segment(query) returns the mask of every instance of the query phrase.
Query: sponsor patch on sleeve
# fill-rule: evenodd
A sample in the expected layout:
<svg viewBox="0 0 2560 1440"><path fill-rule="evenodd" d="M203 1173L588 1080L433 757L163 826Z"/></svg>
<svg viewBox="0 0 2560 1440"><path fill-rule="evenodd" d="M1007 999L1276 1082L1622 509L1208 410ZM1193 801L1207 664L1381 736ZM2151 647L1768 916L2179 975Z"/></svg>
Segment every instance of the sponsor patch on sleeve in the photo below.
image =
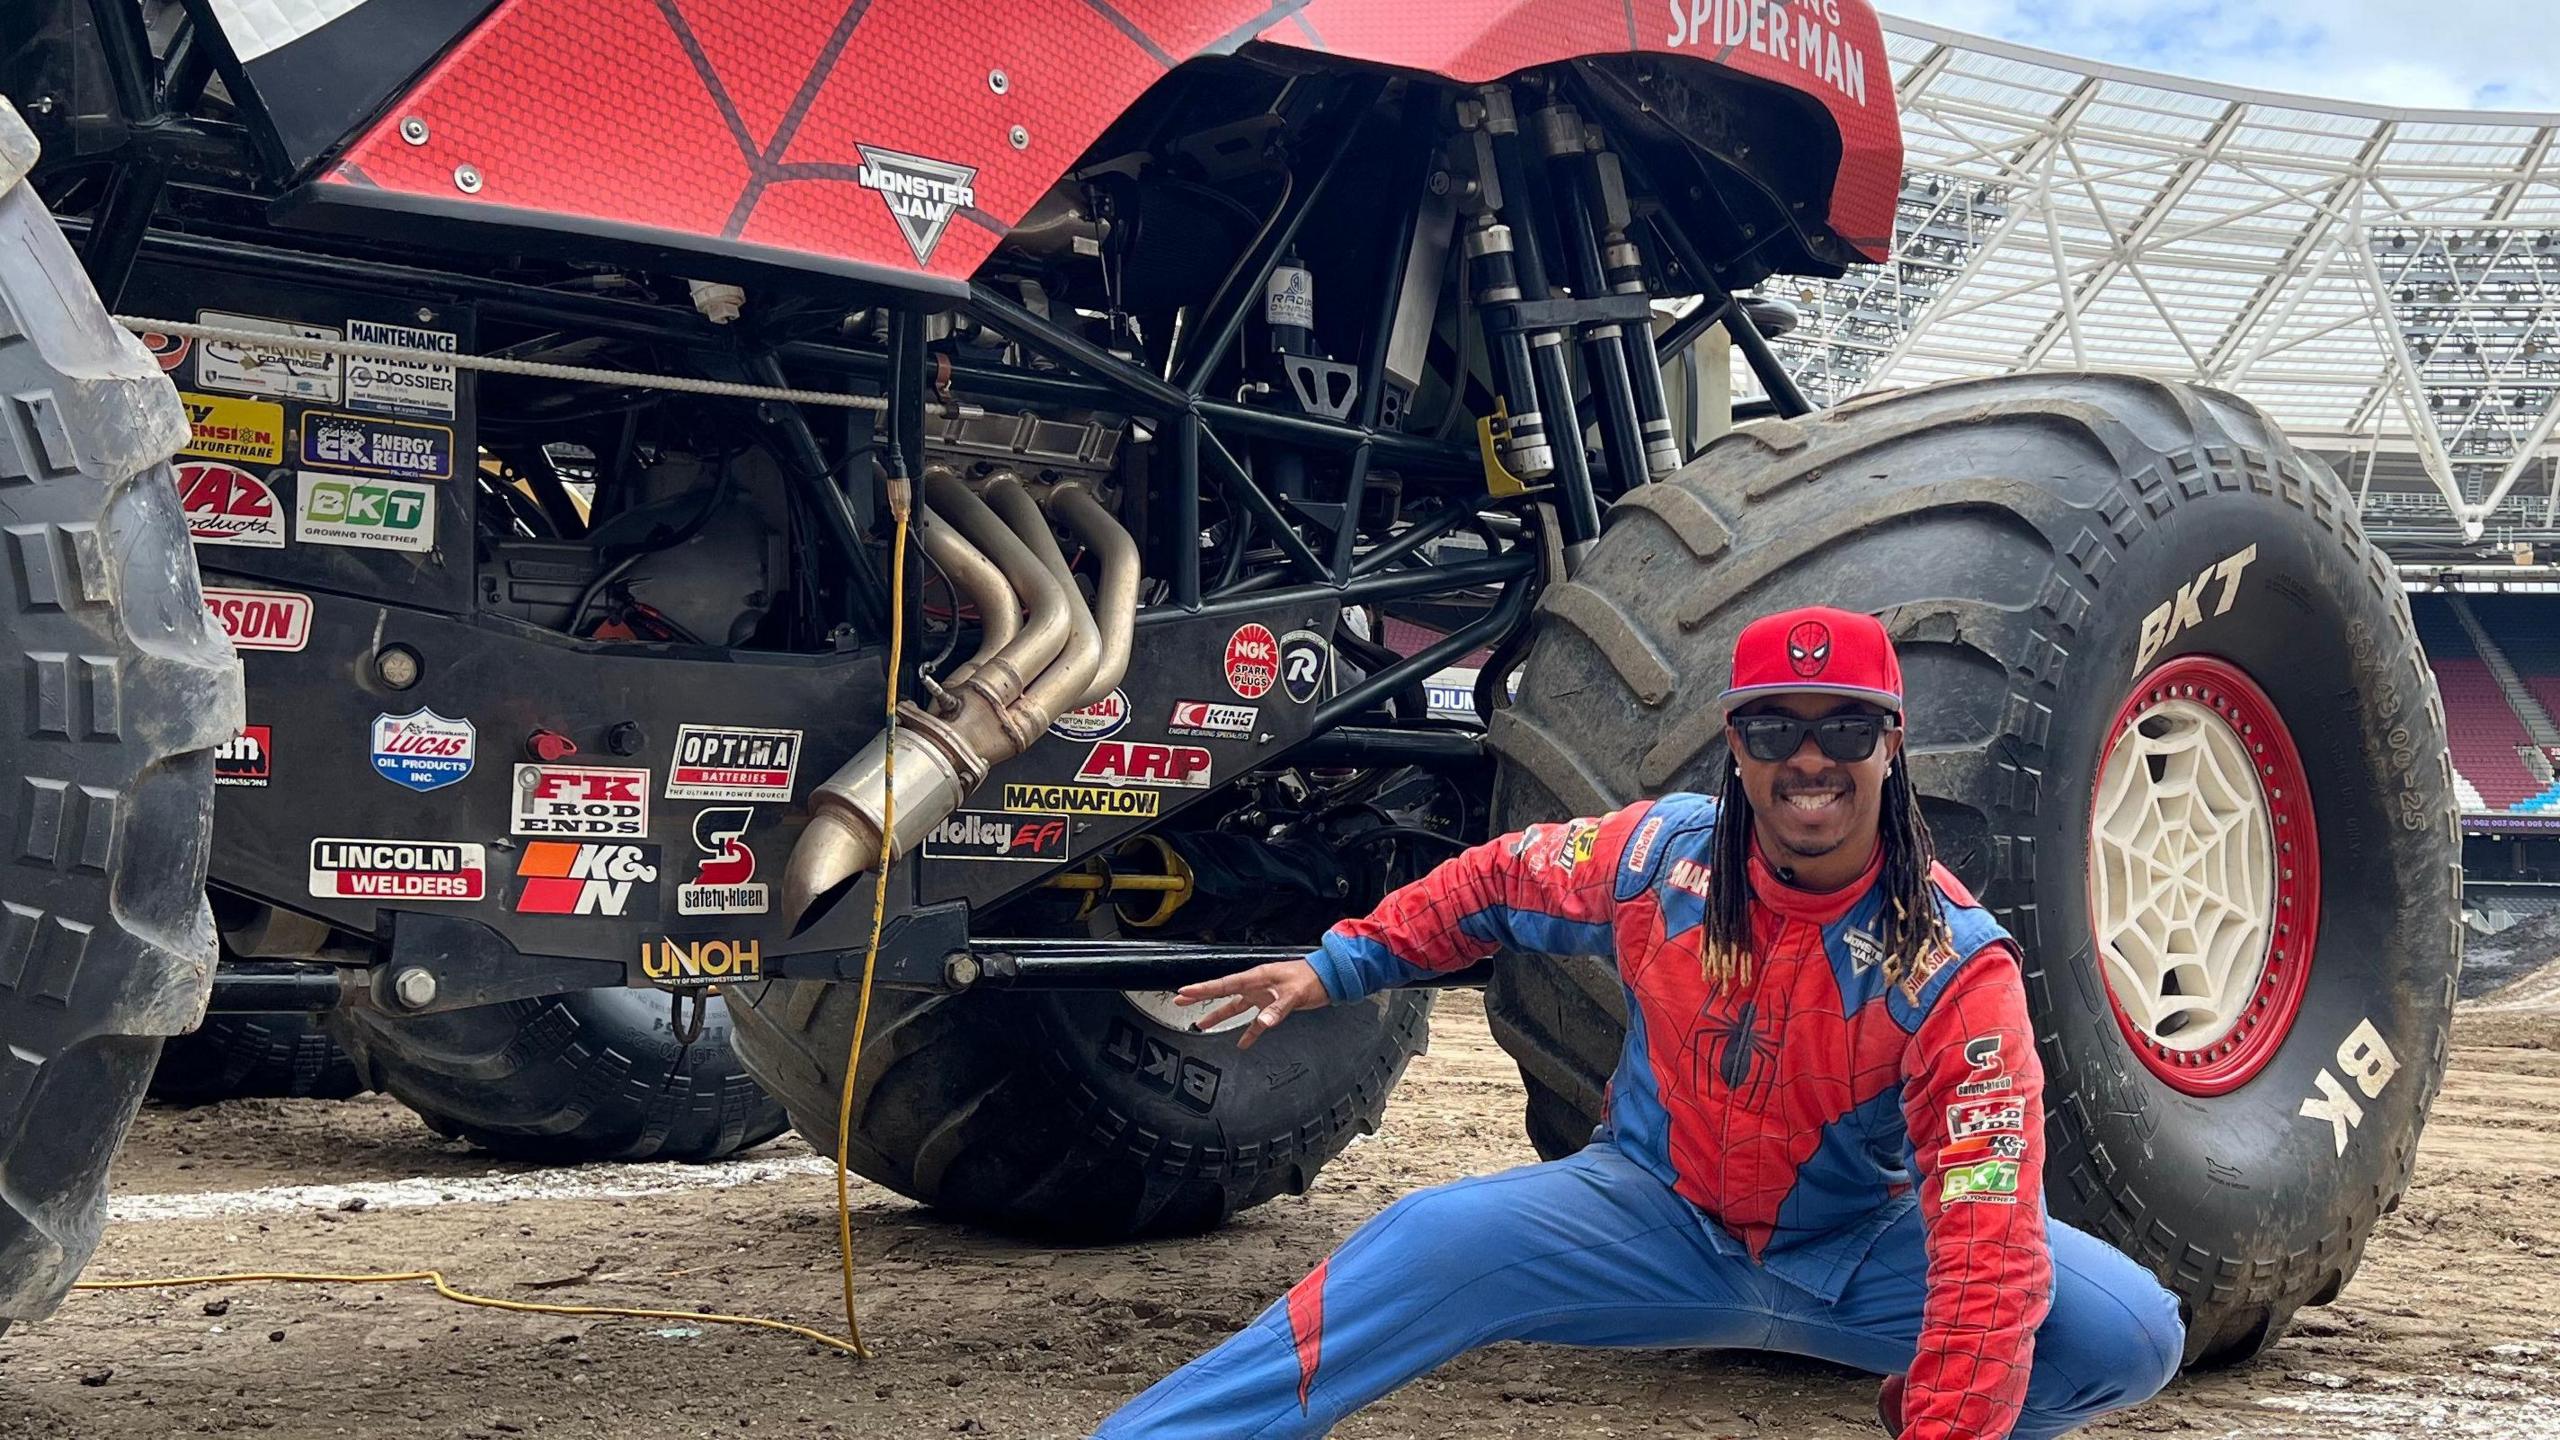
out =
<svg viewBox="0 0 2560 1440"><path fill-rule="evenodd" d="M1987 1160L1976 1164L1943 1170L1940 1196L1941 1204L1972 1203L2015 1204L2019 1182L2019 1164L2013 1160Z"/></svg>

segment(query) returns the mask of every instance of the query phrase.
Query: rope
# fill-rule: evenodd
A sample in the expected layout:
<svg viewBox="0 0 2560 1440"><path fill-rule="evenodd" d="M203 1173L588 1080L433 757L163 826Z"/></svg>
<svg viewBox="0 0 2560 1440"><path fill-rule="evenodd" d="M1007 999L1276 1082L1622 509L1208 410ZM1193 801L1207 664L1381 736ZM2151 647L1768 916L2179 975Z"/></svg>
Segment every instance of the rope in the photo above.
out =
<svg viewBox="0 0 2560 1440"><path fill-rule="evenodd" d="M759 385L464 354L436 354L384 344L312 338L170 320L119 315L113 319L128 330L158 332L203 341L249 345L267 349L317 352L351 358L433 363L458 369L586 383L674 391L728 398L785 402L886 413L885 397Z"/></svg>

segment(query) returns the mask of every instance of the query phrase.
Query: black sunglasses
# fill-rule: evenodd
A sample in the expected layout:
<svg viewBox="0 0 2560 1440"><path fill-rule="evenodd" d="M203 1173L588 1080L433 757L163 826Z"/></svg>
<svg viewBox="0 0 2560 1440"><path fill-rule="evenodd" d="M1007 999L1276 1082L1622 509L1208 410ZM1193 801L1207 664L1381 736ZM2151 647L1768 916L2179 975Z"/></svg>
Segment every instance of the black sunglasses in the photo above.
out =
<svg viewBox="0 0 2560 1440"><path fill-rule="evenodd" d="M1838 762L1862 761L1873 755L1881 735L1896 726L1892 716L1870 713L1855 713L1811 719L1782 714L1765 714L1735 717L1729 721L1742 741L1744 750L1754 759L1768 764L1785 761L1797 752L1809 731L1824 755Z"/></svg>

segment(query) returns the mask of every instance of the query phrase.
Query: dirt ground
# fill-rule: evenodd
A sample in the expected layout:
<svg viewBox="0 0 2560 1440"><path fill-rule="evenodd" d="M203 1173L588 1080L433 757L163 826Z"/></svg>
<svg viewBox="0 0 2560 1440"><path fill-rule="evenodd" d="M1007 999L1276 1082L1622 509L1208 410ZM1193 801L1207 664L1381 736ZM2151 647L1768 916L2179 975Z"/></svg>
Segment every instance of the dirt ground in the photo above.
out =
<svg viewBox="0 0 2560 1440"><path fill-rule="evenodd" d="M544 1437L1080 1435L1143 1385L1248 1319L1365 1217L1408 1188L1524 1160L1515 1072L1488 1035L1474 996L1444 997L1430 1054L1414 1066L1378 1135L1352 1148L1308 1197L1269 1204L1209 1238L1059 1254L958 1229L873 1186L856 1191L864 1320L879 1357L864 1364L783 1336L651 1321L572 1319L463 1309L404 1286L198 1288L76 1295L58 1317L0 1340L0 1440L210 1435ZM438 1139L392 1102L370 1099L145 1111L118 1174L118 1211L90 1273L99 1278L261 1268L364 1270L441 1266L460 1284L507 1297L729 1310L839 1325L831 1182L797 1141L778 1142L716 1173L632 1166L574 1175L505 1167ZM2266 1360L2241 1372L2183 1379L2156 1403L2086 1433L2105 1435L2554 1438L2560 1424L2560 1010L2530 1005L2468 1013L2411 1192L2340 1303L2307 1314ZM1872 1436L1873 1381L1822 1364L1708 1353L1612 1353L1511 1346L1472 1355L1353 1419L1341 1436ZM354 1185L374 1200L340 1209Z"/></svg>

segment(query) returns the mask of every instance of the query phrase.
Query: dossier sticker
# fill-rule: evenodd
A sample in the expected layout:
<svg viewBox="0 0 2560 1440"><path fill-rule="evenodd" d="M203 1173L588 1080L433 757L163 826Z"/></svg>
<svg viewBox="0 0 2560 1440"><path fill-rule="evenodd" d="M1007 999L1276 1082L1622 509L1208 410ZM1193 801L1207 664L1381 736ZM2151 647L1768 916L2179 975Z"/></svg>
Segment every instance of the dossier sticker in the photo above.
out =
<svg viewBox="0 0 2560 1440"><path fill-rule="evenodd" d="M454 433L448 426L325 411L305 411L300 420L298 459L304 467L358 475L428 481L450 480L454 472Z"/></svg>
<svg viewBox="0 0 2560 1440"><path fill-rule="evenodd" d="M344 402L349 409L449 421L456 416L456 371L446 358L458 353L457 336L449 332L351 318L345 323L348 340L408 352L400 357L350 357L346 362Z"/></svg>
<svg viewBox="0 0 2560 1440"><path fill-rule="evenodd" d="M227 462L193 461L178 464L172 471L194 543L280 548L286 544L282 507L272 487L261 477Z"/></svg>
<svg viewBox="0 0 2560 1440"><path fill-rule="evenodd" d="M791 798L802 739L800 730L682 724L677 731L674 756L663 793L665 798L787 803Z"/></svg>
<svg viewBox="0 0 2560 1440"><path fill-rule="evenodd" d="M195 381L199 390L334 404L340 401L342 368L339 355L294 345L295 340L339 341L342 337L336 328L213 311L198 311L197 320L201 325L274 337L255 341L204 340L197 347Z"/></svg>

